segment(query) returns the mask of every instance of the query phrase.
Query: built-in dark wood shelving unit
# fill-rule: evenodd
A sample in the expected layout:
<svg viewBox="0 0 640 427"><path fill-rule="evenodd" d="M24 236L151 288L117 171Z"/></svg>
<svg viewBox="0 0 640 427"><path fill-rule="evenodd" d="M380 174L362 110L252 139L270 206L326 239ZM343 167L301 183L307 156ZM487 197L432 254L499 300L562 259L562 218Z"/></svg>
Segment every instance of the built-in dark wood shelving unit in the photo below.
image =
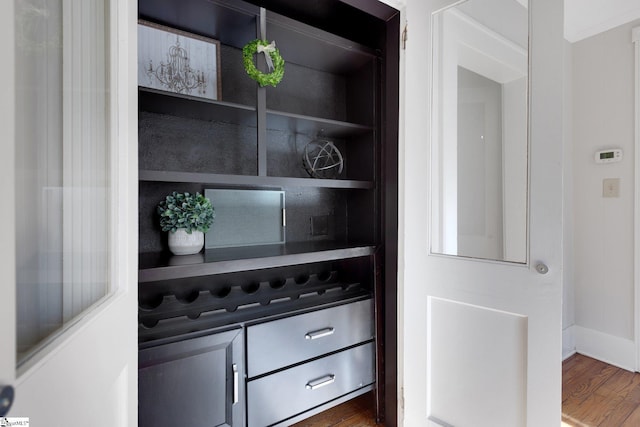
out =
<svg viewBox="0 0 640 427"><path fill-rule="evenodd" d="M398 12L386 5L372 5L371 0L319 0L311 3L294 0L138 0L139 19L218 41L220 88L217 100L139 87L139 341L141 350L189 340L194 337L218 334L230 350L246 347L242 333L226 343L226 331L244 329L272 318L284 318L373 298L374 309L368 321L375 324L375 335L369 338L376 346L375 385L378 417L390 426L395 426L397 226L398 73L400 21ZM286 243L206 249L196 255L174 256L168 250L165 233L160 232L156 211L157 203L173 191L203 192L208 189L279 190L285 195ZM261 87L247 76L243 66L242 47L255 38L274 40L285 62L285 76L277 87ZM343 157L341 172L326 179L311 178L302 155L321 140L331 141ZM240 405L228 405L227 389L212 389L196 398L226 406L226 425L246 427L248 393L241 393ZM207 366L221 374L214 387L229 380L231 365ZM331 400L303 410L298 419L336 404ZM247 359L238 353L227 361L241 366ZM233 219L239 224L257 223L254 217ZM263 57L256 54L257 68L266 70ZM240 374L241 390L246 379Z"/></svg>

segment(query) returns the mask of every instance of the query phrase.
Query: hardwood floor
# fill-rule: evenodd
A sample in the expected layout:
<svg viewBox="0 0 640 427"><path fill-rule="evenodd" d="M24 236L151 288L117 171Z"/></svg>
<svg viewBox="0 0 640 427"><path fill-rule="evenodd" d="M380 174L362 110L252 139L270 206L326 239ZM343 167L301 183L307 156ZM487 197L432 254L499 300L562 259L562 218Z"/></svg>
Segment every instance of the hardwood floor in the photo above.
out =
<svg viewBox="0 0 640 427"><path fill-rule="evenodd" d="M373 427L378 425L375 422L373 393L367 393L358 397L312 417L291 426L292 427Z"/></svg>
<svg viewBox="0 0 640 427"><path fill-rule="evenodd" d="M586 427L635 427L640 426L640 374L627 371L582 355L577 354L567 359L563 364L562 417L565 426Z"/></svg>
<svg viewBox="0 0 640 427"><path fill-rule="evenodd" d="M632 373L586 356L576 354L563 362L562 415L563 427L640 427L640 373ZM294 427L375 427L372 395L368 393L294 425Z"/></svg>

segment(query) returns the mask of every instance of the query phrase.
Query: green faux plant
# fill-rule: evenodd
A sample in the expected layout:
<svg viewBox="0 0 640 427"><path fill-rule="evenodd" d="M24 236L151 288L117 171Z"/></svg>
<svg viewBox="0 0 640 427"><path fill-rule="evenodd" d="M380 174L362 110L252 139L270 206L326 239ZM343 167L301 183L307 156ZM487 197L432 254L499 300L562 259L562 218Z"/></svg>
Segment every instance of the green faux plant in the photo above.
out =
<svg viewBox="0 0 640 427"><path fill-rule="evenodd" d="M183 193L173 192L158 204L157 211L160 217L160 224L163 231L175 232L180 228L184 228L190 235L194 230L206 233L209 229L215 217L215 212L210 200L199 193L193 194L187 192Z"/></svg>

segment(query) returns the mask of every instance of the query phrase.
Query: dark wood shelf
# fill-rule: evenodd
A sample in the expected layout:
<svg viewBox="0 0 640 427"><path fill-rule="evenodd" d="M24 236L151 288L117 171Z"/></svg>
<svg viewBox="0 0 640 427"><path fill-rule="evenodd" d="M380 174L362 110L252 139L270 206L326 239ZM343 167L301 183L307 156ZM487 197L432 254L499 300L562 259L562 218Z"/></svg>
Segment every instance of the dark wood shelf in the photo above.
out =
<svg viewBox="0 0 640 427"><path fill-rule="evenodd" d="M139 95L140 110L153 113L184 117L200 120L224 122L246 126L257 126L257 111L255 106L234 103L207 99L184 94L174 93L143 87L139 87ZM361 135L374 130L371 126L317 117L303 115L267 109L267 128L271 130L281 130L315 137L319 135L335 138L344 138ZM166 103L167 97L172 99L171 103Z"/></svg>
<svg viewBox="0 0 640 427"><path fill-rule="evenodd" d="M202 120L223 122L256 127L257 115L255 106L241 104L223 101L209 99L183 94L168 92L139 86L139 106L140 110L159 114L164 114ZM171 103L166 102L167 98L171 98Z"/></svg>
<svg viewBox="0 0 640 427"><path fill-rule="evenodd" d="M139 260L139 283L151 282L201 276L236 272L344 259L373 255L376 246L370 245L359 245L328 241L318 241L316 242L296 242L274 245L268 245L214 249L208 249L199 254L182 256L174 256L167 252L153 253L141 253Z"/></svg>
<svg viewBox="0 0 640 427"><path fill-rule="evenodd" d="M345 138L364 134L373 131L373 127L352 123L314 117L291 113L277 111L267 109L267 128L277 130L286 130L291 132L315 137L319 135L331 138Z"/></svg>
<svg viewBox="0 0 640 427"><path fill-rule="evenodd" d="M376 50L348 39L301 22L267 10L266 13L267 33L272 40L277 40L277 45L281 52L286 52L286 59L288 63L294 63L306 67L337 74L348 74L360 68L378 56Z"/></svg>
<svg viewBox="0 0 640 427"><path fill-rule="evenodd" d="M347 189L373 189L375 184L371 181L303 178L262 176L214 174L186 172L168 171L139 170L139 181L161 182L198 183L225 186L258 187L272 188L289 187L305 187L324 188Z"/></svg>
<svg viewBox="0 0 640 427"><path fill-rule="evenodd" d="M256 37L256 23L259 19L260 11L259 7L245 2L222 0L180 0L179 2L168 0L139 1L139 17L148 20L166 25L175 28L217 40L225 44L241 49L248 41Z"/></svg>
<svg viewBox="0 0 640 427"><path fill-rule="evenodd" d="M210 99L179 93L170 92L138 86L138 101L140 105L140 110L158 114L165 114L201 120L215 121L245 125L256 125L257 115L255 106L234 103ZM166 102L167 98L171 98L171 103Z"/></svg>

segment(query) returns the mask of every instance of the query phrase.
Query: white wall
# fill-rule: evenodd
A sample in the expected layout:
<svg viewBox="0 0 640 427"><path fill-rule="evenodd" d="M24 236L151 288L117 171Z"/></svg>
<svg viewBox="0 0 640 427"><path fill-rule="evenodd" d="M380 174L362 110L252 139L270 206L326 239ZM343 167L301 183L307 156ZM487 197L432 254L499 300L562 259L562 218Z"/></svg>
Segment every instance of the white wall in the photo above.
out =
<svg viewBox="0 0 640 427"><path fill-rule="evenodd" d="M575 309L574 333L577 351L581 352L629 369L635 369L634 326L633 240L634 172L634 53L630 29L640 24L638 20L572 44L572 74L573 194ZM619 163L601 165L594 163L594 154L597 150L612 147L622 148L625 158ZM602 181L606 178L620 178L620 198L602 198Z"/></svg>

